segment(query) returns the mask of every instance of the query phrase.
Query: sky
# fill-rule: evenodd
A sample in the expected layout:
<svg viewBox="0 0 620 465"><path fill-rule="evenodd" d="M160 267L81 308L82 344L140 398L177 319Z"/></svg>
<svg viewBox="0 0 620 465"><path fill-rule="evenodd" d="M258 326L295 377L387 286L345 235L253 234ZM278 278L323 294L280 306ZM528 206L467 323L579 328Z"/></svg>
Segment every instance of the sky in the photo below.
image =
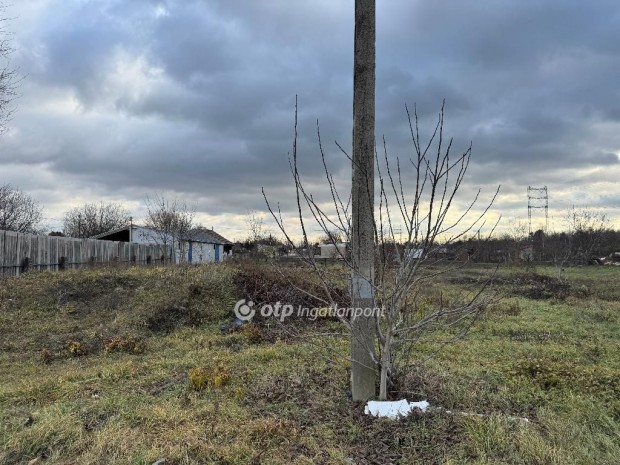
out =
<svg viewBox="0 0 620 465"><path fill-rule="evenodd" d="M335 144L351 148L354 0L17 0L4 11L15 49L10 62L23 74L16 114L0 141L0 185L10 181L42 204L49 229L61 229L64 211L89 201L121 201L139 222L145 214L145 198L159 191L196 207L198 221L232 239L247 237L249 216L264 217L265 229L275 231L261 193L263 186L272 204L280 203L285 220L294 228L294 186L288 163L293 144L295 99L298 95L298 153L300 174L307 189L323 202L328 193L317 140L317 119L329 169L343 192L350 188L351 165ZM377 2L376 132L378 140L385 136L390 157L407 160L412 151L405 105L417 107L423 139L431 134L441 105L445 98L445 134L454 138L455 153L473 146L471 164L452 214L457 215L480 188L483 205L501 184L501 191L490 213L491 218L503 217L497 232L508 231L528 218L527 186L548 188L551 228L561 229L566 210L573 205L603 212L620 228L620 4L615 0L572 1L486 0L475 1L381 0ZM534 228L542 225L542 210L534 210Z"/></svg>

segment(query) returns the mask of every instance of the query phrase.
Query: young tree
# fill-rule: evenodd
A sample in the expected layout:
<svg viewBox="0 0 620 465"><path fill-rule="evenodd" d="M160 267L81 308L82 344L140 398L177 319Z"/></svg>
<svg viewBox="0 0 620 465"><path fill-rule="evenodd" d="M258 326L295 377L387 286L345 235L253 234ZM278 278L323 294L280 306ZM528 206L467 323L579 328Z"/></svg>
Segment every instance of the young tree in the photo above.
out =
<svg viewBox="0 0 620 465"><path fill-rule="evenodd" d="M63 232L67 237L87 238L126 226L130 223L130 218L129 213L121 204L111 202L107 203L102 202L98 203L87 203L81 206L70 209L64 216Z"/></svg>
<svg viewBox="0 0 620 465"><path fill-rule="evenodd" d="M9 184L0 186L0 230L7 230L34 234L39 232L42 219L42 210L38 203L30 196L19 189Z"/></svg>
<svg viewBox="0 0 620 465"><path fill-rule="evenodd" d="M427 144L423 145L419 135L417 113L414 126L407 110L415 156L410 159L413 167L411 193L402 182L407 179L397 157L395 170L390 164L384 139L386 176L381 175L378 157L375 161L375 0L355 0L353 140L352 169L351 204L342 201L326 163L317 126L322 161L336 214L330 216L305 189L299 175L297 161L297 105L295 113L295 134L291 167L296 189L298 216L303 239L303 249L297 248L285 226L280 210L272 208L264 191L264 196L270 211L288 243L321 280L325 296L314 296L316 300L331 306L337 305L338 279L329 270L318 266L312 254L303 253L309 247L303 209L307 210L325 233L336 227L351 242L352 250L351 259L341 256L350 273L350 295L352 308L364 311L361 315L354 313L350 319L343 319L351 334L351 389L353 400L364 401L376 396L376 375L380 374L380 399L386 400L390 379L397 370L397 354L407 352L406 348L437 328L463 326L465 331L489 301L479 292L447 302L442 299L434 306L423 305L424 290L440 274L451 271L455 267L434 268L440 260L434 259L440 237L444 247L460 240L472 230L478 232L484 223L484 218L495 198L476 216L473 211L478 195L456 219L447 217L466 173L471 153L471 147L455 159L451 155L452 142L445 144L443 133L443 105L435 131ZM396 243L395 227L405 228L407 239L401 256L398 248L389 245ZM385 253L393 248L400 264L395 271ZM375 202L375 165L378 171L380 205L377 212ZM434 141L437 147L434 152L428 152ZM381 316L374 310L384 307ZM475 216L468 224L471 213Z"/></svg>
<svg viewBox="0 0 620 465"><path fill-rule="evenodd" d="M484 281L462 293L448 297L428 295L428 290L440 275L447 274L465 266L466 262L447 261L445 250L452 249L458 254L458 247L464 247L464 239L472 233L479 237L498 190L486 205L479 206L480 190L461 210L455 212L453 207L469 166L471 146L459 155L452 155L452 140L446 141L444 134L444 111L442 106L434 132L426 143L419 134L417 112L412 119L407 109L407 113L414 153L407 165L402 165L399 159L391 160L383 139L383 161L376 155L374 167L377 171L379 203L371 221L373 280L363 281L372 294L372 301L359 304L354 286L350 287L352 308L381 309L380 313L375 311L364 314L369 322L362 337L355 318L342 320L351 332L352 342L358 342L351 354L352 369L362 356L368 358L363 367L373 371L373 379L379 374L379 399L386 400L391 381L400 369L399 360L407 360L414 344L435 342L440 347L461 338L492 299L492 295L484 292L488 281ZM319 134L319 145L335 213L329 214L304 187L297 170L296 142L293 146L292 171L299 199L298 214L301 230L307 231L305 216L309 215L325 233L335 228L348 240L353 239L354 224L351 205L342 201L326 163ZM272 208L264 192L268 207L289 245L320 279L323 285L324 295L312 295L316 301L332 307L339 306L341 271L318 266L313 256L302 252L286 229L280 210ZM359 261L342 255L342 262L354 277L360 268ZM491 224L485 237L487 242L496 227ZM397 239L404 232L403 243L396 247ZM369 335L371 341L361 339Z"/></svg>
<svg viewBox="0 0 620 465"><path fill-rule="evenodd" d="M185 202L176 198L171 199L166 197L161 193L156 193L153 198L148 196L145 202L147 210L147 215L145 219L145 226L151 230L150 239L167 249L171 248L178 251L180 260L183 261L185 256L185 245L187 240L191 238L191 234L194 227L194 222L195 210L187 206Z"/></svg>

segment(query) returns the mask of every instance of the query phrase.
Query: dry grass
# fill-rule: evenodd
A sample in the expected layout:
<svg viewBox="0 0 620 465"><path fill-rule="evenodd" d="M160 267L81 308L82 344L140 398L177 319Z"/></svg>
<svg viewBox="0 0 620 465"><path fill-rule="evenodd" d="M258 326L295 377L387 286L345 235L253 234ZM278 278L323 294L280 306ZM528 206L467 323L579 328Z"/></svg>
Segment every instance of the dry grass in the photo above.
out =
<svg viewBox="0 0 620 465"><path fill-rule="evenodd" d="M433 404L457 411L484 413L485 417L457 416L440 412L416 416L397 422L368 418L348 398L347 339L334 337L327 350L321 333L338 329L333 321L303 328L303 338L291 339L263 326L223 335L218 329L241 294L234 283L235 269L225 266L207 267L98 270L25 276L0 283L0 464L24 464L39 457L41 464L151 464L163 457L167 464L463 464L615 464L620 456L620 304L608 296L616 291L619 270L600 267L569 271L570 291L560 298L535 299L515 294L512 270L503 271L497 285L509 297L495 305L464 342L446 348L424 365L418 361L434 350L431 344L420 344L411 355L411 368L405 371L397 389L410 400L427 399ZM430 295L459 291L466 283L450 281L428 291ZM528 416L530 424L512 421L509 416ZM470 274L487 272L481 267Z"/></svg>

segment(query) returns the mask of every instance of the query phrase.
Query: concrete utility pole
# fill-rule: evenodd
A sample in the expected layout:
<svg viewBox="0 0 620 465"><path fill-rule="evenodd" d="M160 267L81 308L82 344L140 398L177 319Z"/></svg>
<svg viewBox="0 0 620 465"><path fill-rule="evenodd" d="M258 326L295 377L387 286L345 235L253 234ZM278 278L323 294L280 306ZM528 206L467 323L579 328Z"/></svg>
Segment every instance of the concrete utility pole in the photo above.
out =
<svg viewBox="0 0 620 465"><path fill-rule="evenodd" d="M374 230L374 161L375 139L375 42L376 31L375 0L355 0L354 76L353 131L352 202L352 254L353 268L351 280L351 290L353 307L366 309L375 308L373 291L375 243ZM353 401L364 401L376 397L376 368L370 351L374 351L374 316L363 315L351 320L352 328L351 355L352 360L351 377L351 386Z"/></svg>

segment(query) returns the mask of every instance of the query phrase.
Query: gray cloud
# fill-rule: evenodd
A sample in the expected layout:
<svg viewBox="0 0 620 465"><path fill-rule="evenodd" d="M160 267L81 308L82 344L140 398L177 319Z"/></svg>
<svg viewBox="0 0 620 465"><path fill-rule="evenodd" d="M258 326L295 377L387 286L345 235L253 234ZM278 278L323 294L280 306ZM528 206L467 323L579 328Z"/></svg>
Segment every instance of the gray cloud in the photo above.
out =
<svg viewBox="0 0 620 465"><path fill-rule="evenodd" d="M351 129L353 2L322 2L162 0L61 2L57 0L27 0L12 7L17 50L15 60L27 77L13 130L1 140L0 182L19 180L22 188L34 192L55 216L68 208L67 197L53 192L60 184L77 191L76 199L115 198L138 204L146 194L165 189L194 201L205 216L225 220L264 207L260 189L265 185L288 212L293 194L287 158L292 146L294 99L299 94L299 150L301 171L320 197L325 195L316 135L317 117L330 165L346 187L349 163L333 144L334 139L349 148ZM377 79L377 131L387 137L390 154L406 158L411 150L404 106L416 104L424 132L432 131L442 99L446 99L446 132L455 137L455 149L464 150L473 140L474 156L467 191L501 184L505 187L497 205L516 216L527 185L548 185L556 207L563 208L578 184L590 193L586 200L619 215L618 186L595 187L620 173L620 87L620 8L615 1L553 1L413 2L403 0L378 4ZM30 170L42 173L36 180L20 174Z"/></svg>

